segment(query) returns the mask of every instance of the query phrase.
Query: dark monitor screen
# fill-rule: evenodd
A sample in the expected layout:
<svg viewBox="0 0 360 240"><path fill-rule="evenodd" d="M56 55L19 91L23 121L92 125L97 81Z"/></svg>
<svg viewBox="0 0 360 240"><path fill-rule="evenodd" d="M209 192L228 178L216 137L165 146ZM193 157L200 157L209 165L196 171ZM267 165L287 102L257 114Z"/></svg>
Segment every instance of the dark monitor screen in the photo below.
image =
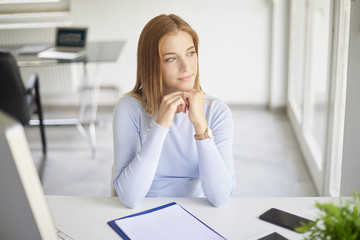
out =
<svg viewBox="0 0 360 240"><path fill-rule="evenodd" d="M78 29L62 28L64 29L59 28L57 31L56 41L56 45L62 47L85 47L86 39L86 34L87 30L85 29Z"/></svg>
<svg viewBox="0 0 360 240"><path fill-rule="evenodd" d="M57 239L55 231L56 231L48 204L43 191L42 187L32 156L23 127L13 119L0 110L0 195L0 239Z"/></svg>

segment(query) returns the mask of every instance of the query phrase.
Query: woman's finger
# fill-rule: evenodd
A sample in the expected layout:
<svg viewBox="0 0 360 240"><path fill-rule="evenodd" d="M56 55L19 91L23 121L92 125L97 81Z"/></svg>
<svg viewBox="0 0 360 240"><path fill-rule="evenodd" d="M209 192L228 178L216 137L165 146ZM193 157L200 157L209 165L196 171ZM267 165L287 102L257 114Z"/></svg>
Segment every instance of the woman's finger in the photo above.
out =
<svg viewBox="0 0 360 240"><path fill-rule="evenodd" d="M157 119L157 123L165 127L170 128L171 125L175 115L177 112L184 111L185 105L185 101L183 100L182 93L176 93L178 94L173 94L165 96L163 98L162 102L161 102L159 111Z"/></svg>

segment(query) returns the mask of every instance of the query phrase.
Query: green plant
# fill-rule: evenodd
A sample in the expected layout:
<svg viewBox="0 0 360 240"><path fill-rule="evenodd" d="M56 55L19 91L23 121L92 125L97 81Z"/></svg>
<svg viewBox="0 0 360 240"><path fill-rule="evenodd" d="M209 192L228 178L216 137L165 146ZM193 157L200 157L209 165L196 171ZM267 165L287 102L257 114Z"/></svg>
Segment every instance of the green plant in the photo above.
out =
<svg viewBox="0 0 360 240"><path fill-rule="evenodd" d="M299 233L306 233L306 240L352 240L360 240L360 193L358 194L354 193L353 198L347 199L345 200L341 198L338 206L333 203L316 203L316 207L321 211L319 217L313 222L307 223L309 224L302 223L302 226L296 229Z"/></svg>

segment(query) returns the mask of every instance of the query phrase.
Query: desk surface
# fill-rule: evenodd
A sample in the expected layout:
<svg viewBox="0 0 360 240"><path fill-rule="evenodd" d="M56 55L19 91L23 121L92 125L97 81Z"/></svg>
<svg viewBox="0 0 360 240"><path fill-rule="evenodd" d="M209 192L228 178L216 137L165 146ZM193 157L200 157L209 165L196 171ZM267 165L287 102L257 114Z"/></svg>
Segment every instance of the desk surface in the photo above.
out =
<svg viewBox="0 0 360 240"><path fill-rule="evenodd" d="M121 204L120 200L116 197L92 197L70 196L47 196L51 211L53 215L56 226L61 230L76 240L87 239L121 239L107 224L108 221L162 205L171 202L177 202L194 215L229 240L234 239L238 240L251 238L275 231L290 239L302 239L302 235L257 219L260 214L273 207L281 209L310 219L314 219L318 213L315 207L315 202L337 202L339 198L236 198L232 198L225 206L218 208L211 206L206 199L164 198L145 198L140 206L135 209L130 209Z"/></svg>
<svg viewBox="0 0 360 240"><path fill-rule="evenodd" d="M89 42L86 47L84 57L79 58L72 60L48 59L42 58L38 58L36 54L19 54L19 50L25 45L13 46L9 47L5 46L0 46L0 49L6 49L10 51L15 57L17 62L20 67L29 66L33 66L42 65L40 66L49 65L63 63L73 63L104 62L113 62L117 60L120 53L125 45L125 41L119 41Z"/></svg>

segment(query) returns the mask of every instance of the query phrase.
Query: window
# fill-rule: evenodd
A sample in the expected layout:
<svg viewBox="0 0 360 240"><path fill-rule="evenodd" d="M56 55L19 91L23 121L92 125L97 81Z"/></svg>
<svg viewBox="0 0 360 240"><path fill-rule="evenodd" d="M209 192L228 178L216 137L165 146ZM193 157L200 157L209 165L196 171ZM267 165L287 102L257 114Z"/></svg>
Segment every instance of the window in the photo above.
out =
<svg viewBox="0 0 360 240"><path fill-rule="evenodd" d="M292 1L291 6L291 10L290 37L289 70L289 104L290 104L296 119L297 124L302 124L303 110L303 102L305 63L305 59L306 27L306 18L307 14L306 3L305 1Z"/></svg>
<svg viewBox="0 0 360 240"><path fill-rule="evenodd" d="M31 13L54 12L65 12L69 11L69 1L67 0L0 0L0 14L12 14Z"/></svg>
<svg viewBox="0 0 360 240"><path fill-rule="evenodd" d="M66 20L70 12L70 0L0 0L0 24L23 23L34 22L57 21L61 21Z"/></svg>
<svg viewBox="0 0 360 240"><path fill-rule="evenodd" d="M291 8L289 76L288 113L293 129L294 128L297 138L315 185L320 194L323 188L324 166L324 160L326 152L326 143L325 139L327 132L327 125L328 103L329 93L328 89L330 66L330 57L331 33L330 29L331 23L331 1L323 0L293 0L291 4Z"/></svg>

